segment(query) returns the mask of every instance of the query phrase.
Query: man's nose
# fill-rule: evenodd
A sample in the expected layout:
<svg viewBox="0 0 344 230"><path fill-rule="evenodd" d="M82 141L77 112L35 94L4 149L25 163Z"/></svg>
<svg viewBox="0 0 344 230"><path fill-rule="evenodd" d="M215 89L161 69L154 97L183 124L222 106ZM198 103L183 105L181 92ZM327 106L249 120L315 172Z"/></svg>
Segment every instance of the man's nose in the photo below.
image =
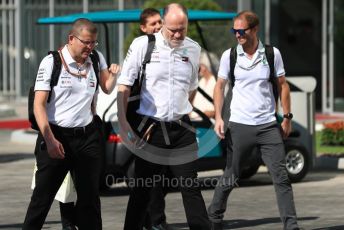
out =
<svg viewBox="0 0 344 230"><path fill-rule="evenodd" d="M239 32L238 32L235 33L236 38L242 37L241 36Z"/></svg>
<svg viewBox="0 0 344 230"><path fill-rule="evenodd" d="M178 31L174 33L174 36L177 38L181 37L181 32Z"/></svg>

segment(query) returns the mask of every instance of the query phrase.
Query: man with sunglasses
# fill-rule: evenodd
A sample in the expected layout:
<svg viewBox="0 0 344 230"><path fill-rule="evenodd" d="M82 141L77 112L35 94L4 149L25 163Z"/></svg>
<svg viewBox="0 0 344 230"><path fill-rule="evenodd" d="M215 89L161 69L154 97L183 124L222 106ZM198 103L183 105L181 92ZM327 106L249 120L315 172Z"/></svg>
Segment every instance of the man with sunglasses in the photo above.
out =
<svg viewBox="0 0 344 230"><path fill-rule="evenodd" d="M62 67L57 85L51 89L50 84L54 60L52 55L46 56L41 62L36 79L35 88L34 113L40 130L36 143L35 153L37 164L36 183L27 212L23 226L23 230L34 230L41 229L57 192L68 171L72 172L77 194L76 211L76 224L79 230L102 229L99 193L99 184L102 154L100 134L93 118L92 103L96 92L97 80L90 56L91 52L97 52L99 57L99 86L107 95L113 90L120 67L113 63L109 69L102 54L94 49L97 44L97 28L92 22L86 19L78 19L73 23L71 31L68 36L68 43L59 52L62 63ZM46 103L51 90L50 102Z"/></svg>
<svg viewBox="0 0 344 230"><path fill-rule="evenodd" d="M230 105L229 133L232 141L232 154L228 154L227 164L224 174L220 179L214 193L213 199L208 209L208 214L214 229L223 229L222 220L226 209L228 196L236 184L245 161L256 147L261 151L262 158L270 173L275 189L281 219L286 230L294 230L299 229L295 209L292 188L286 171L285 154L283 139L287 137L291 131L290 90L285 78L285 72L280 52L277 48L273 48L274 56L274 70L270 70L265 51L265 47L257 37L259 26L259 17L251 11L243 11L234 18L234 25L231 31L236 37L238 44L235 48L237 53L237 57L234 71L235 83L231 82L233 87ZM226 131L221 113L224 103L224 89L230 77L230 57L231 49L224 51L221 59L218 77L214 92L215 118L215 125L214 129L219 138L224 139ZM280 127L275 118L276 108L272 85L269 81L270 71L274 71L274 76L281 100L281 104L285 115Z"/></svg>

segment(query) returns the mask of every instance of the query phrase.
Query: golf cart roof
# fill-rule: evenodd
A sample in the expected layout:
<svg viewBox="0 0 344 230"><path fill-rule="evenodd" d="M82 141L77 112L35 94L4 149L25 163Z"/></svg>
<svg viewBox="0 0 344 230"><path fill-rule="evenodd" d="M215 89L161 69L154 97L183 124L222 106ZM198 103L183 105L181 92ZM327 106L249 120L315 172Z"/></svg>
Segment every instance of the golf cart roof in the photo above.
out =
<svg viewBox="0 0 344 230"><path fill-rule="evenodd" d="M81 18L86 18L96 23L109 23L132 22L138 22L142 9L132 9L130 10L121 10L101 11L85 13L81 13L73 14L62 16L42 18L39 18L37 22L39 24L68 24L73 23L76 19ZM225 12L205 10L188 10L189 17L189 21L200 21L223 20L230 20L235 17L236 13L230 12Z"/></svg>

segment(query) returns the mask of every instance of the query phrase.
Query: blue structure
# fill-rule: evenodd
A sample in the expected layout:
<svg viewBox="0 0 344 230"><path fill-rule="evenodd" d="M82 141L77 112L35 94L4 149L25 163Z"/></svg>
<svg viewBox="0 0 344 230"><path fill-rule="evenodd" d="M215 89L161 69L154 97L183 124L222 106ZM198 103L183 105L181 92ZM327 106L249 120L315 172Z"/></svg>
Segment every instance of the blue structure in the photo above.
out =
<svg viewBox="0 0 344 230"><path fill-rule="evenodd" d="M132 10L121 10L103 11L84 13L72 14L63 16L43 18L38 19L38 24L64 24L73 23L76 19L81 18L86 18L96 23L109 23L132 22L139 22L139 17L142 10L140 9L134 9ZM236 13L227 12L223 12L203 10L188 10L189 21L199 21L222 20L226 20L226 19L230 20L235 17Z"/></svg>

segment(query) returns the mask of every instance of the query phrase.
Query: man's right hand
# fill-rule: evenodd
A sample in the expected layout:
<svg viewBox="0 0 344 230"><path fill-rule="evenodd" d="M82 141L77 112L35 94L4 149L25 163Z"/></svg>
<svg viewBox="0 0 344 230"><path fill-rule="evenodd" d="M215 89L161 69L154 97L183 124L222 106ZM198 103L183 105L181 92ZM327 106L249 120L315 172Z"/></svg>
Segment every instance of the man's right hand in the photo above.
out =
<svg viewBox="0 0 344 230"><path fill-rule="evenodd" d="M224 122L222 118L219 118L215 120L215 124L214 129L215 132L220 139L224 139L225 138L224 127Z"/></svg>
<svg viewBox="0 0 344 230"><path fill-rule="evenodd" d="M64 159L65 157L65 152L63 146L58 140L54 138L55 139L49 140L51 141L46 141L47 149L47 151L49 155L52 159Z"/></svg>
<svg viewBox="0 0 344 230"><path fill-rule="evenodd" d="M136 135L132 129L130 125L127 120L123 120L125 121L120 121L120 126L119 133L121 138L123 142L129 145L134 145L135 143L137 138Z"/></svg>

